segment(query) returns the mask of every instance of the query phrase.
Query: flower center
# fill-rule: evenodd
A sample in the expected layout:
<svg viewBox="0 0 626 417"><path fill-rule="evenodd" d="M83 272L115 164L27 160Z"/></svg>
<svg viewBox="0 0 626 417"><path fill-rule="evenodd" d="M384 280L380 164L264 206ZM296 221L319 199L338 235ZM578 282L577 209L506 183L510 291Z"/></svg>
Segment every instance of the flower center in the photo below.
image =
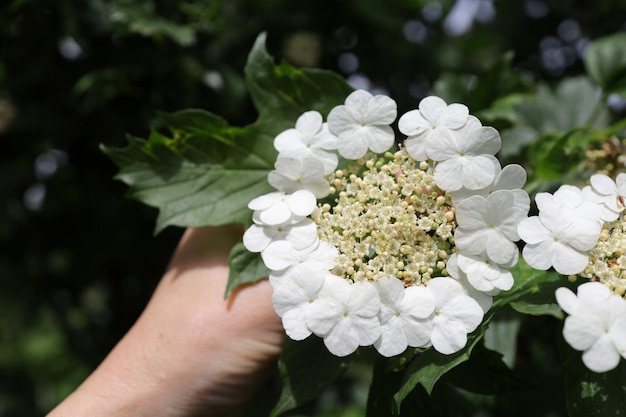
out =
<svg viewBox="0 0 626 417"><path fill-rule="evenodd" d="M623 297L626 293L626 256L625 252L626 244L626 226L623 217L611 223L605 224L598 243L590 252L590 261L588 265L580 275L595 281L599 281L608 286L613 292Z"/></svg>
<svg viewBox="0 0 626 417"><path fill-rule="evenodd" d="M451 239L456 226L453 207L449 196L435 185L433 167L425 163L417 164L403 149L393 154L387 154L383 157L369 156L354 162L349 169L337 171L331 175L330 184L336 189L335 200L329 204L320 204L311 217L317 223L319 238L334 245L339 251L338 263L332 272L352 281L375 281L387 276L394 276L404 281L405 286L425 284L432 276L445 274L445 264L453 246Z"/></svg>

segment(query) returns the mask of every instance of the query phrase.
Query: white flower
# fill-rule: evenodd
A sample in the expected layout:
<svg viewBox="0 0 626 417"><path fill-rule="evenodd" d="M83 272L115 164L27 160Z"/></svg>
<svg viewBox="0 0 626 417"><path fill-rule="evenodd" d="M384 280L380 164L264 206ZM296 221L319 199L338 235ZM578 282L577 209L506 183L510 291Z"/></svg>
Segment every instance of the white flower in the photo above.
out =
<svg viewBox="0 0 626 417"><path fill-rule="evenodd" d="M496 174L496 170L494 166L498 161L494 156L500 148L501 140L497 130L491 127L480 127L471 131L456 132L448 129L437 129L431 133L428 142L427 154L433 161L439 161L435 169L435 181L440 188L452 192L464 188L474 190L484 188L492 184Z"/></svg>
<svg viewBox="0 0 626 417"><path fill-rule="evenodd" d="M475 330L483 319L483 310L475 300L466 294L460 283L453 278L443 277L437 277L429 280L427 288L435 296L435 310L427 319L421 320L415 332L429 332L432 345L438 352L445 354L452 354L463 348L467 342L467 334Z"/></svg>
<svg viewBox="0 0 626 417"><path fill-rule="evenodd" d="M427 150L427 140L431 132L441 127L454 130L459 129L464 126L468 119L469 111L467 107L461 104L453 104L447 105L445 101L438 97L430 96L425 98L419 103L418 110L412 110L402 115L398 122L398 127L400 132L408 136L405 142L408 154L417 161L422 161L428 159Z"/></svg>
<svg viewBox="0 0 626 417"><path fill-rule="evenodd" d="M528 214L523 210L517 209L514 205L515 195L509 190L499 190L492 193L486 198L479 196L472 196L460 202L457 206L456 218L459 226L455 233L455 242L461 252L470 255L479 255L485 251L490 260L498 264L506 264L511 262L518 252L517 246L513 242L519 240L517 229L518 223Z"/></svg>
<svg viewBox="0 0 626 417"><path fill-rule="evenodd" d="M284 224L293 220L295 215L297 221L311 214L316 207L317 201L313 193L307 190L299 190L291 194L287 194L282 192L274 192L263 195L252 200L248 203L248 208L257 212L259 221L267 225L275 225Z"/></svg>
<svg viewBox="0 0 626 417"><path fill-rule="evenodd" d="M328 181L324 177L324 166L320 160L308 157L302 159L281 157L279 153L275 166L276 169L268 174L268 182L275 188L280 191L287 193L291 193L302 189L310 191L319 199L328 195L330 188Z"/></svg>
<svg viewBox="0 0 626 417"><path fill-rule="evenodd" d="M348 159L358 159L364 156L368 149L376 153L386 152L394 143L394 134L392 129L389 125L395 120L397 113L396 103L391 98L381 95L374 96L363 90L356 90L345 99L345 105L339 105L332 109L328 116L328 125L331 132L338 136L338 143L337 148L340 155Z"/></svg>
<svg viewBox="0 0 626 417"><path fill-rule="evenodd" d="M626 357L626 301L619 296L614 294L603 284L596 282L589 282L578 286L577 295L567 288L559 288L556 292L557 301L563 310L570 315L565 320L563 335L568 344L577 350L584 351L582 358L585 365L594 372L605 372L615 368L618 364L621 356Z"/></svg>
<svg viewBox="0 0 626 417"><path fill-rule="evenodd" d="M454 253L449 259L446 265L446 269L450 277L454 279L461 284L466 294L475 300L479 304L485 314L490 309L493 303L493 296L497 295L501 290L495 289L488 291L480 291L470 284L466 273L459 268L458 261L458 253Z"/></svg>
<svg viewBox="0 0 626 417"><path fill-rule="evenodd" d="M332 245L323 241L318 241L315 245L301 249L297 249L286 241L277 241L267 246L261 253L264 264L272 271L283 271L289 268L290 272L295 270L313 274L318 271L324 271L331 270L335 266L338 253L337 249Z"/></svg>
<svg viewBox="0 0 626 417"><path fill-rule="evenodd" d="M341 277L330 274L325 277L324 284L319 292L317 301L309 307L307 322L308 326L315 334L324 338L324 342L329 351L337 356L346 356L353 352L360 346L372 345L380 337L380 323L377 317L380 306L380 301L374 285L368 282L358 282L351 284Z"/></svg>
<svg viewBox="0 0 626 417"><path fill-rule="evenodd" d="M320 113L316 111L309 111L304 113L297 119L295 128L289 129L276 136L274 140L274 147L279 152L280 156L298 158L311 157L320 161L324 167L324 174L328 174L336 169L338 161L337 155L332 150L336 149L337 143L337 137L330 133L326 124L322 122L322 117Z"/></svg>
<svg viewBox="0 0 626 417"><path fill-rule="evenodd" d="M523 252L523 257L531 267L541 270L546 270L552 266L558 273L566 275L577 274L584 270L589 260L588 252L597 244L601 229L600 223L589 218L579 217L574 209L565 205L548 193L538 193L535 198L539 211L539 215L530 217L521 221L518 227L519 236L526 242Z"/></svg>
<svg viewBox="0 0 626 417"><path fill-rule="evenodd" d="M251 252L260 252L273 242L284 240L296 249L303 249L314 244L317 239L317 225L310 219L306 218L292 224L269 225L257 224L251 225L245 232L243 236L243 245Z"/></svg>
<svg viewBox="0 0 626 417"><path fill-rule="evenodd" d="M381 302L379 317L381 324L381 335L374 345L378 352L387 357L398 355L404 351L408 346L419 347L428 345L430 340L430 334L426 332L417 332L416 328L420 319L425 319L434 311L435 303L434 297L426 287L420 286L412 286L405 289L403 284L399 279L390 276L379 280L375 283Z"/></svg>
<svg viewBox="0 0 626 417"><path fill-rule="evenodd" d="M461 270L465 272L469 283L476 289L483 292L487 292L495 290L509 290L513 285L514 281L512 273L506 268L491 261L485 254L479 255L465 255L459 252L458 257L458 264ZM507 267L510 267L516 263L518 259L517 251L513 259Z"/></svg>
<svg viewBox="0 0 626 417"><path fill-rule="evenodd" d="M496 174L492 183L485 188L477 190L471 190L463 188L452 193L453 204L457 204L461 201L474 195L480 195L486 197L492 192L500 190L510 190L514 195L514 207L528 212L530 205L530 198L527 192L522 189L526 181L527 177L526 170L521 166L516 164L512 164L502 167L497 161L494 165Z"/></svg>
<svg viewBox="0 0 626 417"><path fill-rule="evenodd" d="M626 174L622 173L617 176L616 181L603 174L597 174L590 177L591 186L583 188L583 194L588 200L603 205L602 220L609 222L617 219L620 213L624 210L626 202Z"/></svg>
<svg viewBox="0 0 626 417"><path fill-rule="evenodd" d="M300 274L296 274L289 277L282 276L280 274L270 273L269 280L273 288L272 303L274 308L278 315L282 318L283 326L288 336L294 340L302 340L312 334L306 323L307 312L317 299L319 291L324 283L325 274L321 273L312 275Z"/></svg>
<svg viewBox="0 0 626 417"><path fill-rule="evenodd" d="M564 184L559 187L553 195L556 200L562 204L573 209L577 217L589 219L600 222L603 214L602 206L586 199L581 189L575 186Z"/></svg>

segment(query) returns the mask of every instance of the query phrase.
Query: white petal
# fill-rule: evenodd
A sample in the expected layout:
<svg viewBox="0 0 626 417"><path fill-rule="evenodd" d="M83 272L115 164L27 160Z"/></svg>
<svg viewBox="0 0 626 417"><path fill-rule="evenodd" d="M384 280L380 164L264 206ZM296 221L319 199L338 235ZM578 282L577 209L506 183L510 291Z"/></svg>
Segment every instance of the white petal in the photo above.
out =
<svg viewBox="0 0 626 417"><path fill-rule="evenodd" d="M286 197L286 202L290 209L293 214L300 216L307 216L312 213L315 208L317 204L317 200L314 194L307 190L299 190Z"/></svg>
<svg viewBox="0 0 626 417"><path fill-rule="evenodd" d="M527 174L525 170L522 166L515 164L504 166L501 171L497 177L494 186L494 188L499 190L504 189L512 190L515 189L519 189L523 187L525 183L527 178Z"/></svg>
<svg viewBox="0 0 626 417"><path fill-rule="evenodd" d="M402 315L407 315L413 318L418 318L420 319L428 317L434 310L435 306L435 298L431 291L429 291L426 287L416 286L405 288L404 292L404 296L401 303L402 311Z"/></svg>
<svg viewBox="0 0 626 417"><path fill-rule="evenodd" d="M456 103L448 105L446 109L441 113L439 119L439 123L448 127L451 129L458 129L462 127L467 121L469 114L469 110L467 106Z"/></svg>
<svg viewBox="0 0 626 417"><path fill-rule="evenodd" d="M538 216L533 216L523 220L519 223L517 228L519 236L526 242L530 244L538 244L545 241L549 240L553 238L553 236L550 232L544 225L541 221Z"/></svg>
<svg viewBox="0 0 626 417"><path fill-rule="evenodd" d="M444 161L449 159L458 157L462 153L464 152L463 142L463 138L461 138L451 130L445 127L438 127L430 132L428 139L428 145L427 153L430 158L435 161Z"/></svg>
<svg viewBox="0 0 626 417"><path fill-rule="evenodd" d="M295 224L288 226L289 230L284 239L296 249L303 249L312 245L318 239L317 232L317 225L312 220L307 218Z"/></svg>
<svg viewBox="0 0 626 417"><path fill-rule="evenodd" d="M500 150L501 144L500 136L497 130L492 127L481 127L475 130L470 137L468 142L468 146L466 149L467 153L473 155L480 155L484 154L491 155L495 155Z"/></svg>
<svg viewBox="0 0 626 417"><path fill-rule="evenodd" d="M293 309L288 311L283 315L282 320L283 326L287 335L292 339L298 341L303 340L312 334L311 330L308 328L304 319L304 309Z"/></svg>
<svg viewBox="0 0 626 417"><path fill-rule="evenodd" d="M582 359L585 365L591 370L595 372L607 372L617 367L621 358L612 341L607 335L603 335L590 349L585 351L582 356Z"/></svg>
<svg viewBox="0 0 626 417"><path fill-rule="evenodd" d="M459 162L459 158L454 158L438 163L435 168L435 181L438 187L446 191L453 192L463 188L463 165Z"/></svg>
<svg viewBox="0 0 626 417"><path fill-rule="evenodd" d="M559 287L555 293L556 299L559 305L566 313L571 315L576 311L576 307L578 303L578 299L574 293L570 289L563 287Z"/></svg>
<svg viewBox="0 0 626 417"><path fill-rule="evenodd" d="M324 343L328 350L333 354L340 357L346 356L356 351L359 345L359 336L353 328L349 326L349 321L342 318L330 332L324 336Z"/></svg>
<svg viewBox="0 0 626 417"><path fill-rule="evenodd" d="M421 100L418 107L423 117L434 125L437 123L442 112L443 112L447 109L447 105L445 101L439 97L435 96L429 96Z"/></svg>
<svg viewBox="0 0 626 417"><path fill-rule="evenodd" d="M601 194L606 195L611 195L616 194L617 190L616 183L609 177L603 174L596 174L591 176L590 181L593 188Z"/></svg>
<svg viewBox="0 0 626 417"><path fill-rule="evenodd" d="M554 269L561 274L568 275L578 274L584 270L588 264L589 258L588 254L580 252L570 247L557 242L554 246L554 252L552 262Z"/></svg>
<svg viewBox="0 0 626 417"><path fill-rule="evenodd" d="M380 95L376 95L368 102L368 112L369 114L368 123L375 124L389 125L396 119L397 113L397 106L395 101L388 96Z"/></svg>
<svg viewBox="0 0 626 417"><path fill-rule="evenodd" d="M369 145L360 132L353 130L347 132L340 135L337 149L340 155L347 159L355 160L363 157L366 153Z"/></svg>
<svg viewBox="0 0 626 417"><path fill-rule="evenodd" d="M398 122L398 127L400 132L408 136L412 136L417 135L424 133L424 131L431 130L431 126L429 122L422 116L419 110L411 110L401 116Z"/></svg>
<svg viewBox="0 0 626 417"><path fill-rule="evenodd" d="M260 252L267 247L267 245L271 242L271 238L265 233L265 227L253 224L244 232L243 239L243 243L247 250L251 252Z"/></svg>
<svg viewBox="0 0 626 417"><path fill-rule="evenodd" d="M307 137L312 137L321 129L323 120L321 114L316 111L309 111L304 113L297 119L296 124L296 129L300 132Z"/></svg>
<svg viewBox="0 0 626 417"><path fill-rule="evenodd" d="M393 129L389 126L368 126L366 138L366 141L370 150L376 153L382 153L388 150L395 142Z"/></svg>
<svg viewBox="0 0 626 417"><path fill-rule="evenodd" d="M461 157L457 160L462 164L462 186L471 190L477 190L488 187L494 180L495 176L495 171L493 163L494 156L488 155L481 155L479 156L467 156Z"/></svg>
<svg viewBox="0 0 626 417"><path fill-rule="evenodd" d="M535 269L542 270L548 270L552 265L552 260L556 249L553 242L542 241L536 244L526 244L523 250L523 256L528 265Z"/></svg>
<svg viewBox="0 0 626 417"><path fill-rule="evenodd" d="M426 144L425 135L420 135L418 136L411 136L406 139L404 143L407 152L414 160L419 161L424 161L428 159L428 156L426 152Z"/></svg>
<svg viewBox="0 0 626 417"><path fill-rule="evenodd" d="M385 357L389 357L397 355L405 351L408 345L407 337L400 325L400 320L394 319L381 327L381 334L378 340L374 344L374 346L379 353Z"/></svg>
<svg viewBox="0 0 626 417"><path fill-rule="evenodd" d="M431 336L431 340L434 349L443 354L451 354L456 352L463 348L467 341L467 334L465 328L461 323L453 321L447 321L445 322L437 323L433 329Z"/></svg>

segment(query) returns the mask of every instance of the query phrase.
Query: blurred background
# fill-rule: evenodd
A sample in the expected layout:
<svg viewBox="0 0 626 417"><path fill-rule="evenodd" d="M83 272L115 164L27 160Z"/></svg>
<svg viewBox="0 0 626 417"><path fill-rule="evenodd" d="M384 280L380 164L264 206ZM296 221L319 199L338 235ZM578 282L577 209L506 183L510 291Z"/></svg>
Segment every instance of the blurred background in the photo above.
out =
<svg viewBox="0 0 626 417"><path fill-rule="evenodd" d="M473 113L489 108L500 96L530 93L539 82L553 83L584 72L581 56L590 40L626 30L626 3L622 0L297 0L3 0L0 11L0 416L32 416L44 414L79 384L100 361L138 317L162 273L182 231L171 227L154 237L153 232L156 210L125 198L126 185L113 179L117 168L99 151L99 145L125 146L125 134L146 137L158 111L173 111L196 106L217 113L235 125L244 125L256 119L244 85L243 72L247 54L260 31L267 31L269 53L294 65L330 69L344 75L354 87L391 95L398 103L400 114L415 107L420 99L434 91L448 100L463 101ZM613 111L624 113L624 101L616 100ZM514 149L509 154L512 160L522 158ZM550 408L552 415L561 415L562 409ZM527 344L528 350L543 347Z"/></svg>

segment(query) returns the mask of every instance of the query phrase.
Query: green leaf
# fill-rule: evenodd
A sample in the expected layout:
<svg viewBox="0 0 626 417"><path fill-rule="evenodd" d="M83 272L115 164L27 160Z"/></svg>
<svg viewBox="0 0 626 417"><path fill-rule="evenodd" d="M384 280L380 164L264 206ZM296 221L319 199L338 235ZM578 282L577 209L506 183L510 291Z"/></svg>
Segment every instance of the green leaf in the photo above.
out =
<svg viewBox="0 0 626 417"><path fill-rule="evenodd" d="M573 350L561 337L559 345L561 351L562 363L565 375L565 385L568 413L569 417L602 417L609 416L614 417L626 416L626 365L622 359L616 369L603 373L598 373L591 371L585 367L582 361L580 352Z"/></svg>
<svg viewBox="0 0 626 417"><path fill-rule="evenodd" d="M540 305L553 303L555 299L554 295L556 288L569 285L569 283L565 277L555 272L537 270L531 267L521 258L519 261L511 270L515 279L513 287L509 290L501 293L494 298L493 309L497 310L506 306L514 304L521 308L531 309L530 305L540 306ZM521 307L525 305L529 307Z"/></svg>
<svg viewBox="0 0 626 417"><path fill-rule="evenodd" d="M583 126L606 127L609 119L609 113L602 97L597 94L596 88L587 77L573 77L562 80L554 90L542 84L537 88L537 92L531 99L519 103L516 108L521 125L528 126L538 133L567 132Z"/></svg>
<svg viewBox="0 0 626 417"><path fill-rule="evenodd" d="M220 117L202 110L188 110L159 116L161 124L169 130L169 135L154 130L148 139L129 138L129 146L123 150L103 146L102 150L121 168L116 178L130 185L129 196L159 209L156 232L170 225L189 227L235 223L249 224L251 215L246 205L255 197L273 191L266 179L268 172L272 170L276 155L272 140L278 133L294 126L297 118L305 111L317 110L326 115L332 107L343 102L352 89L342 78L332 72L306 69L298 69L286 64L276 65L265 49L265 35L261 34L258 38L249 56L245 70L246 82L260 116L255 123L246 127L233 127Z"/></svg>
<svg viewBox="0 0 626 417"><path fill-rule="evenodd" d="M468 391L485 395L498 395L524 389L530 386L528 382L521 379L503 362L501 354L492 350L488 349L482 344L478 344L470 356L469 360L452 369L447 376L447 380L456 386Z"/></svg>
<svg viewBox="0 0 626 417"><path fill-rule="evenodd" d="M517 265L512 269L515 279L514 286L508 291L502 293L495 298L492 309L486 314L482 324L469 336L466 346L457 353L450 355L444 355L437 352L433 349L429 349L421 354L409 364L405 372L405 376L399 390L394 396L394 412L399 413L402 403L418 384L423 386L429 395L432 391L435 384L441 377L454 368L469 359L473 349L482 338L491 320L498 311L514 302L532 304L547 297L554 297L554 289L558 286L567 282L561 275L532 269L521 258Z"/></svg>
<svg viewBox="0 0 626 417"><path fill-rule="evenodd" d="M112 3L110 16L113 21L125 27L132 33L136 33L146 37L166 37L176 42L182 46L188 46L195 43L196 37L194 30L191 26L183 24L179 24L158 15L155 11L153 3L141 2L125 2L121 3Z"/></svg>
<svg viewBox="0 0 626 417"><path fill-rule="evenodd" d="M259 123L265 126L280 123L279 127L271 127L275 135L287 127L292 127L298 117L304 112L312 110L319 111L324 117L335 106L343 103L345 99L353 90L346 82L344 78L330 71L314 69L299 69L285 63L276 66L273 59L268 53L265 47L266 34L259 35L249 56L245 71L247 84L256 108L259 113Z"/></svg>
<svg viewBox="0 0 626 417"><path fill-rule="evenodd" d="M251 215L246 205L254 197L272 190L266 180L267 173L271 170L275 156L271 144L272 138L258 133L255 128L231 130L215 116L199 110L189 110L170 116L178 120L192 117L195 121L194 130L188 135L175 134L173 140L154 132L147 141L129 137L129 146L123 149L101 148L121 169L116 177L129 185L129 196L159 209L156 233L169 225L188 227L234 223L247 223ZM224 145L225 139L232 145Z"/></svg>
<svg viewBox="0 0 626 417"><path fill-rule="evenodd" d="M312 336L302 341L297 342L290 339L286 340L285 346L278 365L283 385L283 389L280 397L270 416L275 417L287 412L315 398L333 381L345 372L352 359L337 357L328 352L321 338Z"/></svg>
<svg viewBox="0 0 626 417"><path fill-rule="evenodd" d="M247 250L241 242L234 246L229 255L229 278L224 298L228 298L234 289L243 284L249 284L254 283L269 276L269 271L262 261L261 256L257 253L253 253Z"/></svg>
<svg viewBox="0 0 626 417"><path fill-rule="evenodd" d="M509 368L513 368L515 362L517 350L517 341L519 332L521 325L521 317L512 311L507 309L503 309L490 321L489 326L486 330L484 336L484 345L489 349L499 352L502 356L502 360Z"/></svg>
<svg viewBox="0 0 626 417"><path fill-rule="evenodd" d="M471 352L478 342L482 337L486 325L482 324L475 332L468 336L468 341L464 348L457 352L451 355L445 355L438 352L431 348L422 353L408 365L404 379L398 391L394 396L394 411L397 415L400 412L402 403L416 387L418 384L424 387L428 394L432 393L435 384L442 376L453 368L469 359Z"/></svg>
<svg viewBox="0 0 626 417"><path fill-rule="evenodd" d="M619 33L598 39L590 43L585 50L584 61L587 71L593 80L607 92L612 93L617 93L626 97L626 33Z"/></svg>

